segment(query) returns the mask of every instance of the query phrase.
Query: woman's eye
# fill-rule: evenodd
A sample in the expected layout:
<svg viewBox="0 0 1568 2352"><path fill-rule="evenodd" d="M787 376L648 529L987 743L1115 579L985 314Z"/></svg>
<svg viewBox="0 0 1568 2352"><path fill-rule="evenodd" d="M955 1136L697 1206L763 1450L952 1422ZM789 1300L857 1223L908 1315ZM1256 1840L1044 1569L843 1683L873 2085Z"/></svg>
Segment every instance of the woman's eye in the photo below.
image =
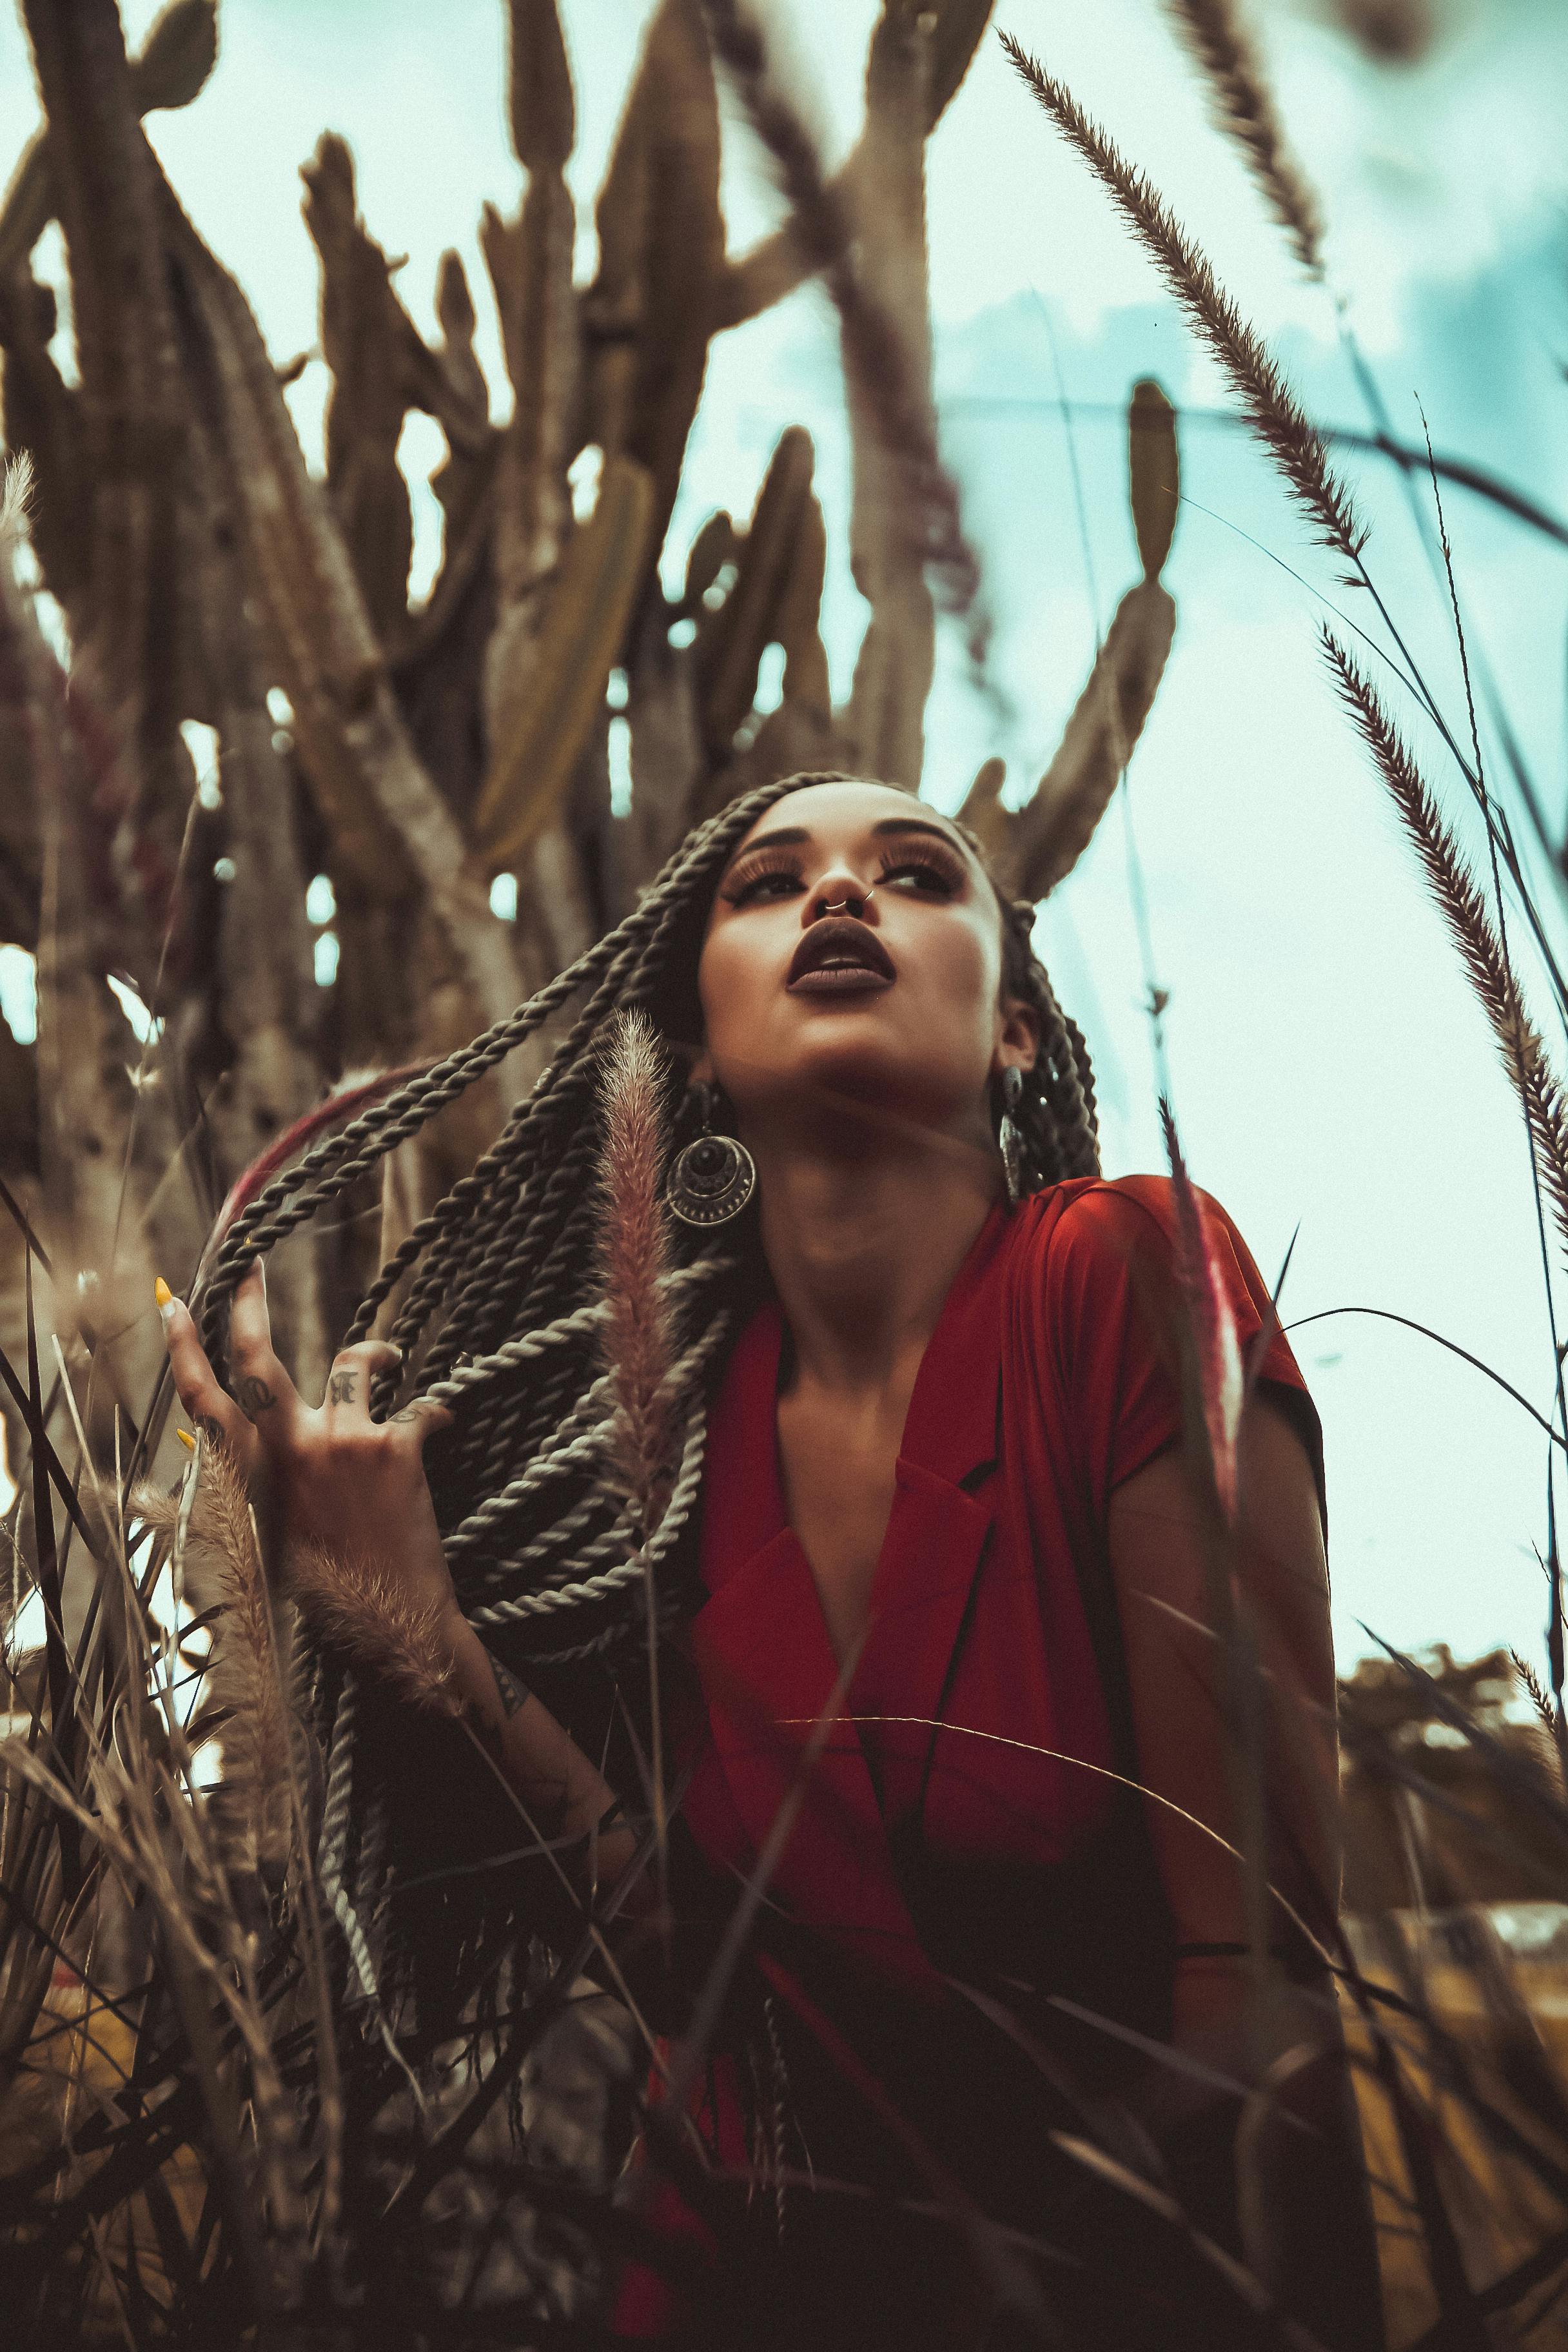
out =
<svg viewBox="0 0 1568 2352"><path fill-rule="evenodd" d="M882 884L899 883L921 894L948 898L952 897L958 886L956 879L949 870L933 861L911 859L886 868L880 878Z"/></svg>
<svg viewBox="0 0 1568 2352"><path fill-rule="evenodd" d="M789 872L766 871L750 877L743 877L725 894L732 907L779 898L796 894L802 886L798 877Z"/></svg>

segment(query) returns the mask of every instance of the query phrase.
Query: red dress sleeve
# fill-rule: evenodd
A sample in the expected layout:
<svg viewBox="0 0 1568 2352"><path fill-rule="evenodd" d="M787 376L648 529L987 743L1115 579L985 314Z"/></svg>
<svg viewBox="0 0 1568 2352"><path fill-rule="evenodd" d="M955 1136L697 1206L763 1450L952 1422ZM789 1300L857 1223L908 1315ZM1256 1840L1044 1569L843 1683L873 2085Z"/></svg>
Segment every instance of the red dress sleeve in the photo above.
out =
<svg viewBox="0 0 1568 2352"><path fill-rule="evenodd" d="M1175 1284L1176 1216L1170 1180L1142 1176L1086 1185L1043 1234L1037 1262L1039 1329L1054 1358L1060 1392L1068 1401L1074 1454L1097 1511L1103 1512L1114 1489L1182 1436L1184 1425L1181 1370L1184 1316ZM1225 1210L1203 1195L1215 1257L1230 1301L1245 1371L1288 1417L1308 1452L1323 1505L1321 1428L1300 1370L1273 1315L1270 1289Z"/></svg>

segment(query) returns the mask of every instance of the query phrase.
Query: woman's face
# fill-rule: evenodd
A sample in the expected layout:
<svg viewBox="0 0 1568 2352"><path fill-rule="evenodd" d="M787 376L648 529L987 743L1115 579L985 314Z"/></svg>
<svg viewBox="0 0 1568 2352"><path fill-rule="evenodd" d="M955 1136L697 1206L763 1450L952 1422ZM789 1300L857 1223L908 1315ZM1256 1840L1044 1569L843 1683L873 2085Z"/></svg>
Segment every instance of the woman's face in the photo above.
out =
<svg viewBox="0 0 1568 2352"><path fill-rule="evenodd" d="M810 1108L854 1105L989 1146L988 1081L1005 1063L1032 1066L1037 1042L1033 1011L1001 994L1002 918L990 883L955 828L900 789L852 781L805 786L783 797L752 826L721 879L709 920L698 973L709 1066L747 1126Z"/></svg>

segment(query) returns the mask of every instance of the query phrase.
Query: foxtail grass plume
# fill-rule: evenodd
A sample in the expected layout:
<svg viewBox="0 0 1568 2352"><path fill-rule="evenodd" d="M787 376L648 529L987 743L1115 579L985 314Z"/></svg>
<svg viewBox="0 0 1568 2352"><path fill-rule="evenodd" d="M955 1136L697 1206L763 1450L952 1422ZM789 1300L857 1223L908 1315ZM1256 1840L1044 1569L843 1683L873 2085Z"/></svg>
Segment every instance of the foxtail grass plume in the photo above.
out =
<svg viewBox="0 0 1568 2352"><path fill-rule="evenodd" d="M257 1863L265 1869L276 1867L286 1855L289 1829L286 1792L291 1763L284 1692L287 1677L279 1650L278 1626L267 1584L245 1481L234 1456L224 1444L204 1442L195 1465L198 1497L205 1488L208 1536L223 1561L224 1638L216 1643L210 1679L214 1698L235 1710L223 1736L226 1773L244 1793L247 1828L255 1839Z"/></svg>
<svg viewBox="0 0 1568 2352"><path fill-rule="evenodd" d="M652 1534L667 1502L673 1464L668 1380L674 1356L674 1333L664 1280L670 1265L668 1227L662 1197L666 1139L662 1053L651 1024L641 1013L629 1013L616 1024L605 1052L601 1089L605 1129L600 1165L603 1281L608 1312L603 1349L616 1394L612 1466L617 1482L632 1505L642 1541Z"/></svg>
<svg viewBox="0 0 1568 2352"><path fill-rule="evenodd" d="M453 1685L453 1659L438 1608L414 1602L379 1560L363 1552L332 1550L320 1543L307 1542L290 1548L288 1561L289 1588L311 1628L328 1646L346 1652L394 1696L429 1711L457 1717L462 1711Z"/></svg>
<svg viewBox="0 0 1568 2352"><path fill-rule="evenodd" d="M1520 1652L1510 1647L1509 1654L1520 1680L1542 1727L1555 1738L1555 1717L1552 1703L1536 1670Z"/></svg>
<svg viewBox="0 0 1568 2352"><path fill-rule="evenodd" d="M623 1015L608 1039L601 1084L604 1126L599 1171L602 1197L602 1271L607 1310L603 1349L616 1399L612 1426L611 1473L628 1499L644 1554L644 1592L652 1729L651 1792L661 1887L666 1874L666 1795L660 1714L657 1610L653 1570L645 1549L667 1507L671 1486L673 1435L668 1391L675 1335L663 1278L669 1269L668 1231L662 1196L666 1142L660 1046L651 1024L640 1012Z"/></svg>
<svg viewBox="0 0 1568 2352"><path fill-rule="evenodd" d="M1227 374L1252 427L1267 446L1320 538L1354 562L1367 538L1348 491L1333 471L1322 439L1307 417L1273 358L1218 281L1209 263L1144 174L1123 156L1100 126L1081 110L1068 90L1004 31L1001 43L1023 81L1100 179L1132 229L1148 249L1200 336Z"/></svg>
<svg viewBox="0 0 1568 2352"><path fill-rule="evenodd" d="M246 1866L273 1871L286 1860L289 1831L287 1786L291 1765L285 1682L277 1629L243 1475L227 1447L205 1439L187 1474L196 1485L169 1496L140 1492L132 1507L142 1523L175 1536L185 1509L184 1545L199 1549L222 1606L206 1672L213 1701L228 1712L222 1736L224 1784L236 1800Z"/></svg>
<svg viewBox="0 0 1568 2352"><path fill-rule="evenodd" d="M1525 1008L1514 971L1479 888L1414 760L1367 679L1329 626L1321 627L1321 641L1339 694L1373 758L1422 862L1427 883L1490 1024L1525 1115L1539 1175L1562 1240L1568 1246L1568 1124L1560 1079L1548 1060L1542 1039Z"/></svg>
<svg viewBox="0 0 1568 2352"><path fill-rule="evenodd" d="M26 535L34 484L34 467L30 454L24 449L10 459L0 475L0 561L6 561Z"/></svg>
<svg viewBox="0 0 1568 2352"><path fill-rule="evenodd" d="M1237 1494L1237 1449L1245 1389L1239 1341L1229 1294L1219 1265L1205 1206L1187 1171L1169 1102L1161 1098L1160 1114L1175 1202L1177 1223L1176 1275L1193 1335L1203 1412L1216 1493L1226 1522L1234 1521Z"/></svg>
<svg viewBox="0 0 1568 2352"><path fill-rule="evenodd" d="M1321 282L1324 277L1321 217L1316 196L1288 142L1257 53L1233 0L1165 0L1166 11L1208 77L1213 111L1220 128L1230 132L1244 151L1251 174L1304 268Z"/></svg>

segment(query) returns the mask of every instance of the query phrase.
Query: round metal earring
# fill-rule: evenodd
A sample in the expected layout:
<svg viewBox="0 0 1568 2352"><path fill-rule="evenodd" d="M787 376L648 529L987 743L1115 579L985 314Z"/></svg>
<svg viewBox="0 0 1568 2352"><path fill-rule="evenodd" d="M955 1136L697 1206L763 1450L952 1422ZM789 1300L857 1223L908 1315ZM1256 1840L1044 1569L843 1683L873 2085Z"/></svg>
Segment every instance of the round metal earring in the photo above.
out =
<svg viewBox="0 0 1568 2352"><path fill-rule="evenodd" d="M1024 1139L1021 1127L1015 1116L1021 1105L1024 1092L1022 1072L1016 1066L1010 1066L1003 1073L1002 1090L1004 1106L998 1133L1009 1204L1016 1207L1024 1192L1023 1171Z"/></svg>
<svg viewBox="0 0 1568 2352"><path fill-rule="evenodd" d="M755 1191L756 1167L748 1150L734 1138L711 1131L717 1090L700 1081L695 1088L701 1116L701 1132L675 1157L667 1180L666 1202L673 1215L689 1225L705 1229L729 1223L744 1210Z"/></svg>

